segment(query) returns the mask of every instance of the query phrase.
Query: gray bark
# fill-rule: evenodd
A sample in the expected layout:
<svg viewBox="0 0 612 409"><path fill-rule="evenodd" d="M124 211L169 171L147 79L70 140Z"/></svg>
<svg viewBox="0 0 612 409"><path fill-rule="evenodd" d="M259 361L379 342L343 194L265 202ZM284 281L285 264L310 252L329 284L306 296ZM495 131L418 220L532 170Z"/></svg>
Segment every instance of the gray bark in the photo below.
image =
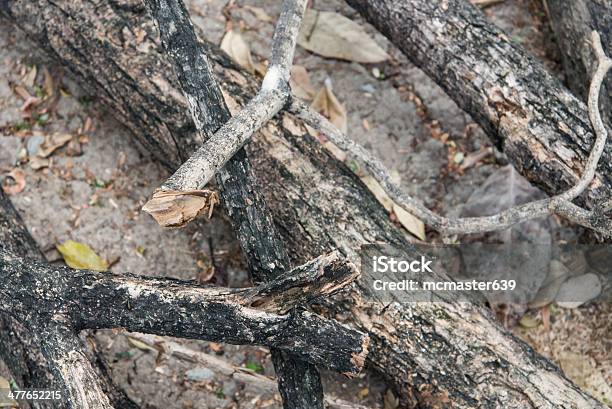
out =
<svg viewBox="0 0 612 409"><path fill-rule="evenodd" d="M588 86L590 75L597 63L591 47L587 43L590 37L590 33L594 30L600 33L604 49L608 55L612 55L612 0L574 0L570 1L558 0L545 0L550 14L550 19L561 53L566 82L571 90L585 102L588 95ZM609 125L612 121L612 86L604 84L601 98L602 115Z"/></svg>
<svg viewBox="0 0 612 409"><path fill-rule="evenodd" d="M585 105L545 70L542 64L519 46L513 43L503 31L488 22L480 10L465 0L443 0L423 1L419 0L393 1L346 0L349 4L401 49L404 54L443 88L450 97L479 123L489 136L508 156L518 171L549 194L559 194L576 184L595 139ZM590 187L577 202L594 208L612 196L612 144L608 144L600 162L599 171Z"/></svg>
<svg viewBox="0 0 612 409"><path fill-rule="evenodd" d="M368 304L362 298L358 287L350 295L322 308L369 332L371 338L369 362L391 382L405 405L425 407L448 407L466 408L603 407L568 380L551 364L499 326L487 310L477 306L449 304L390 305ZM179 152L190 153L188 144L181 142L195 131L166 56L161 52L150 23L138 2L113 1L102 5L85 0L61 3L38 0L30 3L7 3L0 6L0 13L20 27L93 90L109 108L159 160L173 170L181 164ZM329 249L337 249L358 263L360 245L384 241L404 249L411 255L416 255L401 230L390 221L387 213L355 175L326 151L313 136L307 135L300 122L290 115L282 114L257 134L247 147L278 230L285 242L293 263L306 260ZM255 93L256 82L232 63L214 46L203 43L214 72L229 98L241 104ZM130 41L117 41L118 32L132 30L143 27L150 34L138 48Z"/></svg>

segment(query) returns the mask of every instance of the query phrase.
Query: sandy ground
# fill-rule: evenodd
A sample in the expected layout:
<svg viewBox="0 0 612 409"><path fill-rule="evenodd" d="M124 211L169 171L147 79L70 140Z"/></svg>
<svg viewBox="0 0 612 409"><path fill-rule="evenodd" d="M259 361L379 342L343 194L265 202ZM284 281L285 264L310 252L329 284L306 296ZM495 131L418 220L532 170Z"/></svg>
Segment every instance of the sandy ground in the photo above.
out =
<svg viewBox="0 0 612 409"><path fill-rule="evenodd" d="M62 262L54 246L69 239L86 243L112 264L112 271L196 279L208 265L215 266L214 283L232 286L248 286L243 260L226 217L218 210L212 220L180 230L161 230L148 216L138 211L151 193L169 175L135 144L127 131L97 105L95 95L85 95L69 75L49 62L19 33L5 26L0 27L0 162L0 174L5 175L18 166L25 174L25 189L11 197L33 235L50 260ZM506 163L502 154L492 154L466 172L457 172L450 162L458 151L468 155L490 146L483 132L432 82L368 25L365 29L392 57L391 62L373 66L322 58L299 48L295 62L306 67L317 90L328 76L332 80L334 93L347 109L350 136L378 155L390 169L397 172L406 191L422 198L427 205L449 215L458 215L465 200L495 169ZM148 406L168 408L225 408L280 407L278 397L227 377L210 374L196 364L171 358L156 363L156 354L133 346L119 331L98 331L97 341L112 365L114 377L134 400ZM550 358L562 363L569 345L581 346L571 352L589 356L592 369L610 383L609 358L601 338L609 337L610 308L598 306L593 309L553 312L552 328L520 331L521 336ZM506 1L485 11L514 38L542 58L553 71L559 70L542 11L535 0ZM273 22L262 21L242 6L246 4L262 8L275 19L279 12L278 2L267 0L238 1L230 13L232 24L246 28L244 35L258 63L268 54ZM366 374L354 381L325 372L325 390L344 399L374 407L382 407L387 387L378 377ZM214 354L240 367L248 366L272 377L274 373L267 349L175 340L196 350ZM195 23L205 28L210 40L221 42L227 22L222 13L224 0L191 0L187 2ZM45 69L51 72L59 100L45 112L34 110L35 119L24 118L23 100L14 89L22 85L33 94L45 88ZM37 153L37 141L54 132L74 134L73 141L52 154L50 167L34 171L26 158ZM316 9L338 11L360 22L353 10L339 1L315 2ZM193 378L194 370L203 376L198 381ZM589 329L581 332L571 331L578 326ZM384 74L374 77L373 68Z"/></svg>

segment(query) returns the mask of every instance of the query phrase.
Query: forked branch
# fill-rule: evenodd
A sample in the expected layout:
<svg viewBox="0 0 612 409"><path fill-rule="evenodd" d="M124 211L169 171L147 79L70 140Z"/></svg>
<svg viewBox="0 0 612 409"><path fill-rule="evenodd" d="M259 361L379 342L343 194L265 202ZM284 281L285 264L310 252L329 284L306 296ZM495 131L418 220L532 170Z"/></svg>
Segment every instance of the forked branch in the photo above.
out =
<svg viewBox="0 0 612 409"><path fill-rule="evenodd" d="M152 198L142 209L154 216L161 225L167 227L176 227L175 218L170 218L174 224L166 224L167 214L182 213L180 208L173 211L171 196L176 195L177 199L191 192L201 192L214 175L233 157L252 135L277 114L290 99L291 95L289 84L290 71L302 18L306 8L307 0L285 0L274 32L270 62L260 90L252 100L235 116L230 119L195 152L154 194ZM198 127L198 113L205 109L200 102L207 99L187 94L191 109L196 108L193 117ZM181 225L197 216L186 215L181 218ZM196 51L194 55L206 62L205 57ZM158 217L160 204L163 208L162 217ZM184 68L179 66L179 76ZM153 8L156 2L149 1Z"/></svg>

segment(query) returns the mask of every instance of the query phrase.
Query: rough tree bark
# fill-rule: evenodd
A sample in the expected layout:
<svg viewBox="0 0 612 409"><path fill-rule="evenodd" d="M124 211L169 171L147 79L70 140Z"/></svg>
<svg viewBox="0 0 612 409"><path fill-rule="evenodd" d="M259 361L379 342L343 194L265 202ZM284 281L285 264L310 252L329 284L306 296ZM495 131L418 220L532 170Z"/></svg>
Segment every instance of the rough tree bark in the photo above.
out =
<svg viewBox="0 0 612 409"><path fill-rule="evenodd" d="M420 0L394 1L346 0L401 50L406 56L440 85L455 102L478 122L492 139L508 156L518 171L549 194L556 194L568 189L577 181L594 140L585 104L574 96L533 57L519 46L515 44L498 28L488 22L480 10L465 0L446 0L424 1ZM579 201L593 208L612 197L612 144L608 144L600 163L598 175ZM589 79L584 75L584 86L588 88ZM567 8L569 2L560 2Z"/></svg>
<svg viewBox="0 0 612 409"><path fill-rule="evenodd" d="M589 37L589 33L594 30L599 32L602 37L602 43L607 54L610 55L612 51L612 0L574 0L570 1L556 0L545 0L559 48L561 52L566 81L569 88L585 102L588 94L588 79L596 61L591 48L586 41ZM608 124L612 123L612 84L602 86L602 115Z"/></svg>
<svg viewBox="0 0 612 409"><path fill-rule="evenodd" d="M316 295L331 294L358 276L355 267L335 253L320 257L257 287L242 289L207 288L176 280L103 273L52 266L37 260L40 252L6 197L0 190L0 278L3 284L0 294L0 314L2 325L0 352L3 360L9 365L20 387L48 388L62 391L62 400L49 403L37 401L35 407L102 408L127 408L138 407L113 387L107 375L79 341L78 334L82 329L119 328L162 335L171 335L233 343L267 345L323 366L353 374L361 370L367 349L364 345L368 340L354 331L333 324L310 313L289 310Z"/></svg>
<svg viewBox="0 0 612 409"><path fill-rule="evenodd" d="M406 405L425 407L447 407L449 403L458 408L487 407L603 407L563 376L557 369L499 326L489 312L482 307L451 304L385 305L365 303L357 287L351 296L333 305L336 315L369 332L371 338L369 362L392 382ZM114 1L103 4L85 0L58 3L44 0L0 3L0 13L22 29L88 86L158 159L174 170L190 152L187 140L194 137L194 127L167 59L161 51L143 7L136 1ZM278 229L294 262L304 260L327 249L337 249L358 263L360 245L385 241L414 253L403 232L390 221L388 215L368 190L350 170L331 156L291 115L283 114L266 126L247 147ZM205 42L205 47L231 111L254 94L255 80L236 67L215 47ZM136 45L134 33L145 29L148 34L142 43Z"/></svg>

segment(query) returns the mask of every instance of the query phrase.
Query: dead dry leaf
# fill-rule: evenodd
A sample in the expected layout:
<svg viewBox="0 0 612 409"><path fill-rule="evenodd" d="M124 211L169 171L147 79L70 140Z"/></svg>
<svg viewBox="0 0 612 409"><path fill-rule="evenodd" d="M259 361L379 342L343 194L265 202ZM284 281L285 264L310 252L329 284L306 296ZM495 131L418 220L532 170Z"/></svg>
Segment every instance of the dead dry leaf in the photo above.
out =
<svg viewBox="0 0 612 409"><path fill-rule="evenodd" d="M72 135L68 133L56 132L55 133L46 135L44 143L37 155L42 158L46 158L50 156L54 152L58 149L66 144L72 139Z"/></svg>
<svg viewBox="0 0 612 409"><path fill-rule="evenodd" d="M86 244L67 239L67 241L57 246L58 251L60 252L66 264L70 267L76 269L85 269L99 271L108 271L108 263L99 256Z"/></svg>
<svg viewBox="0 0 612 409"><path fill-rule="evenodd" d="M33 170L39 170L50 166L50 160L46 158L41 158L37 156L35 156L30 158L29 162L30 166Z"/></svg>
<svg viewBox="0 0 612 409"><path fill-rule="evenodd" d="M301 99L306 100L311 100L317 91L312 87L309 75L305 67L298 65L293 65L291 68L290 85L293 95Z"/></svg>
<svg viewBox="0 0 612 409"><path fill-rule="evenodd" d="M246 42L239 31L235 30L228 30L222 40L220 47L224 51L237 63L251 73L255 73L255 65L253 61L249 45Z"/></svg>
<svg viewBox="0 0 612 409"><path fill-rule="evenodd" d="M8 392L11 388L9 380L1 376L0 377L0 393L0 408L16 408L20 405L14 400L8 397L6 392Z"/></svg>
<svg viewBox="0 0 612 409"><path fill-rule="evenodd" d="M297 44L308 50L321 56L363 63L377 63L387 60L389 56L364 30L361 25L337 13L307 9L303 21Z"/></svg>
<svg viewBox="0 0 612 409"><path fill-rule="evenodd" d="M418 238L423 241L426 239L425 232L425 227L423 222L419 219L407 211L402 207L395 203L393 205L393 212L396 217L398 222L408 231L414 235Z"/></svg>
<svg viewBox="0 0 612 409"><path fill-rule="evenodd" d="M219 203L218 193L210 190L195 190L191 191L159 191L155 192L151 200L144 205L142 210L148 213L163 227L182 227L203 213L208 211L208 218L212 217L212 213L215 205Z"/></svg>
<svg viewBox="0 0 612 409"><path fill-rule="evenodd" d="M36 65L34 65L27 73L23 78L23 82L27 87L32 88L34 85L36 78L38 70Z"/></svg>
<svg viewBox="0 0 612 409"><path fill-rule="evenodd" d="M129 345L136 348L146 352L150 351L153 352L157 353L160 351L154 347L143 342L135 338L126 335L127 340Z"/></svg>
<svg viewBox="0 0 612 409"><path fill-rule="evenodd" d="M324 85L315 96L311 106L312 109L329 119L331 123L335 125L342 133L347 134L347 111L332 92L331 81L327 79Z"/></svg>
<svg viewBox="0 0 612 409"><path fill-rule="evenodd" d="M409 232L421 240L425 240L425 227L423 222L408 212L392 200L384 190L377 180L370 176L369 174L361 178L362 181L386 210L390 213L394 214L400 224Z"/></svg>
<svg viewBox="0 0 612 409"><path fill-rule="evenodd" d="M44 77L44 89L47 96L48 97L54 96L53 95L55 91L55 82L53 77L47 67L43 67Z"/></svg>
<svg viewBox="0 0 612 409"><path fill-rule="evenodd" d="M6 194L11 195L17 194L23 191L26 185L25 174L23 170L19 168L16 168L7 174L7 178L9 178L14 182L11 184L7 183L6 177L2 186L3 190Z"/></svg>

